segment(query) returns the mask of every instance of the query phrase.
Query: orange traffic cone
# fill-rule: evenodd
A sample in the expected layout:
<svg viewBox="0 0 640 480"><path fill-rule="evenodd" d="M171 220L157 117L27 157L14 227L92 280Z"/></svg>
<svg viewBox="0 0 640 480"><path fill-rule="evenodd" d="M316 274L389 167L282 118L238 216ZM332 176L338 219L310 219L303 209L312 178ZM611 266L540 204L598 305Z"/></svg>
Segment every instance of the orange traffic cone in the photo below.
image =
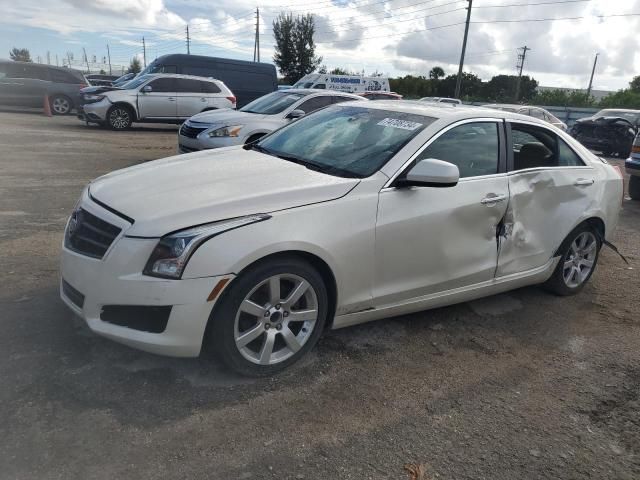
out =
<svg viewBox="0 0 640 480"><path fill-rule="evenodd" d="M43 107L44 113L45 116L52 117L52 115L49 98L48 94L45 94L44 99L44 103Z"/></svg>

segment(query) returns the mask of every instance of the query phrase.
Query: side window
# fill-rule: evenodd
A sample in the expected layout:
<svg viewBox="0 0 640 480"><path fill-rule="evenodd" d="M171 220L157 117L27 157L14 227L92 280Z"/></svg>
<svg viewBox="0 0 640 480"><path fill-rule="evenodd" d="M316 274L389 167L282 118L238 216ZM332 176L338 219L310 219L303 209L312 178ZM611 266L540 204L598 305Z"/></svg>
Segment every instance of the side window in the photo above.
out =
<svg viewBox="0 0 640 480"><path fill-rule="evenodd" d="M320 89L324 89L326 88L325 84L317 84L312 88Z"/></svg>
<svg viewBox="0 0 640 480"><path fill-rule="evenodd" d="M459 166L460 178L494 174L498 172L499 156L499 145L498 124L493 122L478 122L461 125L450 130L439 137L420 154L417 160L432 158L449 162Z"/></svg>
<svg viewBox="0 0 640 480"><path fill-rule="evenodd" d="M49 80L48 73L46 69L39 66L31 65L26 65L22 68L24 68L24 74L25 74L24 78L27 78L41 80Z"/></svg>
<svg viewBox="0 0 640 480"><path fill-rule="evenodd" d="M311 98L307 100L296 108L302 110L307 114L324 107L330 105L332 102L332 97L327 95L328 96L320 96Z"/></svg>
<svg viewBox="0 0 640 480"><path fill-rule="evenodd" d="M563 166L580 166L584 164L581 160L565 142L554 133L544 128L523 124L511 123L514 171L533 168L545 168Z"/></svg>
<svg viewBox="0 0 640 480"><path fill-rule="evenodd" d="M215 83L211 82L199 81L202 94L203 93L220 93L221 91L220 89Z"/></svg>
<svg viewBox="0 0 640 480"><path fill-rule="evenodd" d="M543 111L541 110L532 108L531 111L531 116L538 119L545 120L545 116Z"/></svg>
<svg viewBox="0 0 640 480"><path fill-rule="evenodd" d="M559 166L584 166L584 162L580 158L566 143L565 141L558 137L558 142Z"/></svg>
<svg viewBox="0 0 640 480"><path fill-rule="evenodd" d="M177 78L176 80L177 84L176 88L176 92L181 93L201 93L201 85L200 87L201 82L197 80L188 79L182 78Z"/></svg>
<svg viewBox="0 0 640 480"><path fill-rule="evenodd" d="M176 91L175 83L173 78L161 78L154 80L148 84L152 87L152 92L166 92L175 93Z"/></svg>
<svg viewBox="0 0 640 480"><path fill-rule="evenodd" d="M56 83L60 83L77 84L82 83L69 73L55 69L50 70L51 80Z"/></svg>
<svg viewBox="0 0 640 480"><path fill-rule="evenodd" d="M331 99L333 104L343 103L344 102L353 100L352 98L343 96L337 96L332 96Z"/></svg>

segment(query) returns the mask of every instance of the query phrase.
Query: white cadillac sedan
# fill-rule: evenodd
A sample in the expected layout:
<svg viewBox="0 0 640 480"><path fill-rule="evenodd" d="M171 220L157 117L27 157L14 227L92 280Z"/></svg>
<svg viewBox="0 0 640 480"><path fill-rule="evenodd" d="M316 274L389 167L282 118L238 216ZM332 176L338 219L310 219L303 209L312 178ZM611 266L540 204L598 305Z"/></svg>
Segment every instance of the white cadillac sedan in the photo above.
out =
<svg viewBox="0 0 640 480"><path fill-rule="evenodd" d="M352 102L328 107L283 127L254 144L172 157L117 171L95 180L85 189L67 224L61 258L61 297L97 333L142 350L176 356L196 356L207 346L230 367L246 375L269 375L290 365L311 349L325 330L479 298L527 285L542 284L560 296L578 293L593 273L603 240L611 237L617 222L623 191L622 174L555 127L530 117L493 110L386 101L366 103Z"/></svg>

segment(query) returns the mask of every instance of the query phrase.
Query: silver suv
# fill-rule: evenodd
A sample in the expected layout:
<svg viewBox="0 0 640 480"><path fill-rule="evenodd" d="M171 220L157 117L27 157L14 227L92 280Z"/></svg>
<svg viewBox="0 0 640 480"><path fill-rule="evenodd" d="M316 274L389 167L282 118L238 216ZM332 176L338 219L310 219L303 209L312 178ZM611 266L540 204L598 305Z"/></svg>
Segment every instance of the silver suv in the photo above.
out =
<svg viewBox="0 0 640 480"><path fill-rule="evenodd" d="M197 113L210 110L236 108L236 97L222 81L213 79L186 75L165 74L140 75L120 87L95 87L84 89L82 95L83 104L78 116L88 123L96 123L108 126L115 130L123 130L129 128L133 122L148 122L179 123Z"/></svg>
<svg viewBox="0 0 640 480"><path fill-rule="evenodd" d="M289 122L321 108L338 103L355 100L366 101L363 97L346 93L317 89L293 89L273 92L257 99L236 111L211 111L195 115L186 121L180 129L178 139L178 149L181 154L206 149L218 148L249 143L285 125Z"/></svg>

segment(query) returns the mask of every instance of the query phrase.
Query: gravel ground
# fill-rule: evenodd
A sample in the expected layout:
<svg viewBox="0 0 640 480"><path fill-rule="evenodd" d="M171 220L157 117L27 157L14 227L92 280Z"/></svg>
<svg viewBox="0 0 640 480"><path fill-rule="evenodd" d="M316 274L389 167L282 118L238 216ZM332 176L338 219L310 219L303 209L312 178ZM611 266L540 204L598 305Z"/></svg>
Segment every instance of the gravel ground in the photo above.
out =
<svg viewBox="0 0 640 480"><path fill-rule="evenodd" d="M405 464L414 464L423 479L640 479L640 255L640 203L626 199L615 241L634 267L629 270L614 253L605 250L591 282L578 297L559 298L532 287L477 301L328 333L303 363L275 378L256 380L238 378L208 359L172 359L139 352L93 335L57 298L58 257L64 223L86 181L109 171L174 153L176 126L142 127L124 134L86 127L73 117L47 118L33 113L0 112L0 349L0 479L406 479Z"/></svg>

